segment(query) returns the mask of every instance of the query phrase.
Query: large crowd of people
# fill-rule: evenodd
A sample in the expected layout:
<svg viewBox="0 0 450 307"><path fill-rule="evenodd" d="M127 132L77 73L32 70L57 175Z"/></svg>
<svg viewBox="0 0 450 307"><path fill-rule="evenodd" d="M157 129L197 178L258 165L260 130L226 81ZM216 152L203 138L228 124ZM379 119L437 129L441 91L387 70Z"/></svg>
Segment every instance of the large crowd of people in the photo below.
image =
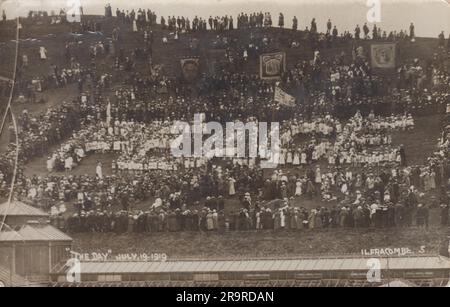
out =
<svg viewBox="0 0 450 307"><path fill-rule="evenodd" d="M400 144L393 144L392 134L415 129L415 117L442 113L450 102L450 78L447 63L450 57L442 32L434 57L427 59L402 59L398 69L389 76L377 74L370 65L369 53L358 41L367 40L403 41L407 45L415 38L414 30L387 33L378 28L356 27L354 35L348 32L339 35L331 20L326 24L327 33L320 33L315 19L305 31L292 31L287 41L278 41L269 34L257 35L250 32L243 38L232 38L231 30L276 27L270 13L241 14L234 20L232 16L201 18L161 17L159 25L156 13L150 10L124 11L117 8L115 18L109 6L105 15L118 21L109 38L90 44L89 60L77 56L77 42L68 41L65 50L66 67L55 67L45 83L63 88L72 83L78 83L78 98L69 104L63 103L39 115L24 113L19 117L19 174L14 195L52 212L52 220L60 228L70 232L116 232L207 231L293 229L429 226L429 209L441 209L441 225L448 225L449 147L448 117L446 117L438 149L424 165L411 165L407 158L408 151ZM171 123L176 120L191 121L198 112L204 115L206 121L254 121L281 122L282 152L277 170L266 171L253 159L173 159L167 149L173 137L169 132ZM194 83L164 70L153 58L156 26L162 27L164 44L167 37L166 32L173 32L180 44L193 45L193 39L180 40L181 36L198 35L209 30L218 32L203 44L225 48L223 70L201 73ZM313 60L299 60L284 71L278 83L265 80L242 69L246 63L277 47L294 48L298 44L310 44L315 50ZM113 153L112 174L104 173L105 164L99 161L94 175L77 176L71 173L89 154ZM6 196L14 168L15 144L11 138L11 144L0 157L0 194ZM355 41L351 52L324 56L323 46L314 41ZM45 156L47 174L28 176L23 172L31 158ZM295 107L281 106L274 98L275 87L281 87L295 98ZM82 31L102 30L102 19L85 21ZM110 69L99 72L97 64L107 57L114 59ZM126 33L135 36L138 46L127 46L120 37ZM37 86L29 87L31 80L21 80L20 91L35 90ZM286 27L285 15L279 14L278 27ZM298 30L299 21L294 17L292 30ZM26 62L21 69L40 64Z"/></svg>

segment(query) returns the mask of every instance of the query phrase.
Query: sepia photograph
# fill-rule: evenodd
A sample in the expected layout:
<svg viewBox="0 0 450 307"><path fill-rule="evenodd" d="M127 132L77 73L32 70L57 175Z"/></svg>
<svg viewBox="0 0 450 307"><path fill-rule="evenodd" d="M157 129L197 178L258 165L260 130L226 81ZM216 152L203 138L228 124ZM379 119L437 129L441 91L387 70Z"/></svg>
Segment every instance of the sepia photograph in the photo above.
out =
<svg viewBox="0 0 450 307"><path fill-rule="evenodd" d="M450 287L450 0L0 0L0 288L71 288L102 287L165 288L165 302L209 305L216 303L279 303L289 295L280 293L285 288L373 288Z"/></svg>

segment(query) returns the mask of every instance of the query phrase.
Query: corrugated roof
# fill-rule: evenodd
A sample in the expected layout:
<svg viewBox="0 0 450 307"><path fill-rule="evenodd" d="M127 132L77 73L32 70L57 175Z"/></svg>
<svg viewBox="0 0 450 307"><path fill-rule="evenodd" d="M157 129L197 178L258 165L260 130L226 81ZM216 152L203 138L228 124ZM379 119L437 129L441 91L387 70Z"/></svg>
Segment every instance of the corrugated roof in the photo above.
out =
<svg viewBox="0 0 450 307"><path fill-rule="evenodd" d="M243 272L263 272L286 271L298 272L303 271L317 272L330 271L368 271L367 262L368 258L330 258L328 259L303 259L281 260L263 260L259 261L253 260L231 261L192 261L160 262L82 262L82 272L94 274L103 274L114 273L118 274L137 273L198 273ZM432 257L402 257L386 259L380 259L382 270L388 269L395 270L422 269L450 269L450 260L443 257L434 256Z"/></svg>
<svg viewBox="0 0 450 307"><path fill-rule="evenodd" d="M406 280L394 280L390 282L379 287L390 287L395 288L412 287L418 287L415 284Z"/></svg>
<svg viewBox="0 0 450 307"><path fill-rule="evenodd" d="M317 260L313 260L309 259L308 260L302 261L301 262L303 266L302 266L301 270L306 271L314 270L313 269L315 265L315 261Z"/></svg>
<svg viewBox="0 0 450 307"><path fill-rule="evenodd" d="M186 269L190 271L193 270L191 271L195 270L196 267L198 267L198 263L194 262L195 261L190 261L185 264ZM216 271L220 271L220 267L217 266L217 262L216 261L216 266L214 270Z"/></svg>
<svg viewBox="0 0 450 307"><path fill-rule="evenodd" d="M12 216L21 216L42 217L46 217L50 216L46 213L32 206L26 204L22 202L15 200L13 200L9 206L7 202L0 205L0 216L5 216L3 215Z"/></svg>
<svg viewBox="0 0 450 307"><path fill-rule="evenodd" d="M335 271L340 270L341 266L342 268L343 262L344 261L336 261L338 262L334 262L331 264L330 271Z"/></svg>
<svg viewBox="0 0 450 307"><path fill-rule="evenodd" d="M109 274L114 272L114 267L113 263L109 263L107 267L105 268L105 272Z"/></svg>
<svg viewBox="0 0 450 307"><path fill-rule="evenodd" d="M263 260L261 264L261 268L264 272L264 270L270 270L273 265L274 264L270 261L266 260L264 262Z"/></svg>
<svg viewBox="0 0 450 307"><path fill-rule="evenodd" d="M14 242L47 241L53 242L68 241L72 241L72 238L71 238L59 230L50 225L40 225L27 225L23 226L20 230L16 231L4 231L0 232L0 242Z"/></svg>

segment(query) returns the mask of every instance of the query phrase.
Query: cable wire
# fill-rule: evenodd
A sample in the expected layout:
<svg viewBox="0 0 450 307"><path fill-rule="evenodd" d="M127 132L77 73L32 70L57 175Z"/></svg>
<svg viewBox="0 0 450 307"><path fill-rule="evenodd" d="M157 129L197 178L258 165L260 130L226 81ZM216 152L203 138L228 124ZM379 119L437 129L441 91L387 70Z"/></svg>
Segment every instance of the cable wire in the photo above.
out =
<svg viewBox="0 0 450 307"><path fill-rule="evenodd" d="M0 225L0 232L1 232L5 223L8 213L10 209L13 196L14 192L15 183L17 175L18 164L19 154L19 140L17 123L11 107L16 83L19 51L20 24L20 19L21 18L17 17L16 34L16 45L15 52L14 69L11 89L10 92L9 99L2 121L0 128L0 135L3 133L8 113L12 116L11 117L15 133L15 154L13 174L9 194L6 209L3 214L2 222Z"/></svg>

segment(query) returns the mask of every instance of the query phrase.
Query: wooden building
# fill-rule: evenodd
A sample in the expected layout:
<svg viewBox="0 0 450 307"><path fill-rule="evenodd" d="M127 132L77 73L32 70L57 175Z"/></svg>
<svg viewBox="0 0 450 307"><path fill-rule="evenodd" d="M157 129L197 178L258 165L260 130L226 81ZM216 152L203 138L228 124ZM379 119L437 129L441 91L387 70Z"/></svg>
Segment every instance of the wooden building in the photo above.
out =
<svg viewBox="0 0 450 307"><path fill-rule="evenodd" d="M0 217L3 219L6 214L6 222L3 226L0 232L0 277L8 280L1 280L4 285L16 286L19 284L25 285L48 284L50 273L57 266L65 263L70 257L70 250L72 246L72 239L61 231L48 224L48 215L40 210L21 202L13 201L10 207L6 204L0 205Z"/></svg>
<svg viewBox="0 0 450 307"><path fill-rule="evenodd" d="M49 215L41 210L14 199L10 204L6 203L0 204L0 221L4 221L3 220L6 215L5 223L12 228L19 227L26 224L30 221L36 221L45 222L49 219Z"/></svg>

